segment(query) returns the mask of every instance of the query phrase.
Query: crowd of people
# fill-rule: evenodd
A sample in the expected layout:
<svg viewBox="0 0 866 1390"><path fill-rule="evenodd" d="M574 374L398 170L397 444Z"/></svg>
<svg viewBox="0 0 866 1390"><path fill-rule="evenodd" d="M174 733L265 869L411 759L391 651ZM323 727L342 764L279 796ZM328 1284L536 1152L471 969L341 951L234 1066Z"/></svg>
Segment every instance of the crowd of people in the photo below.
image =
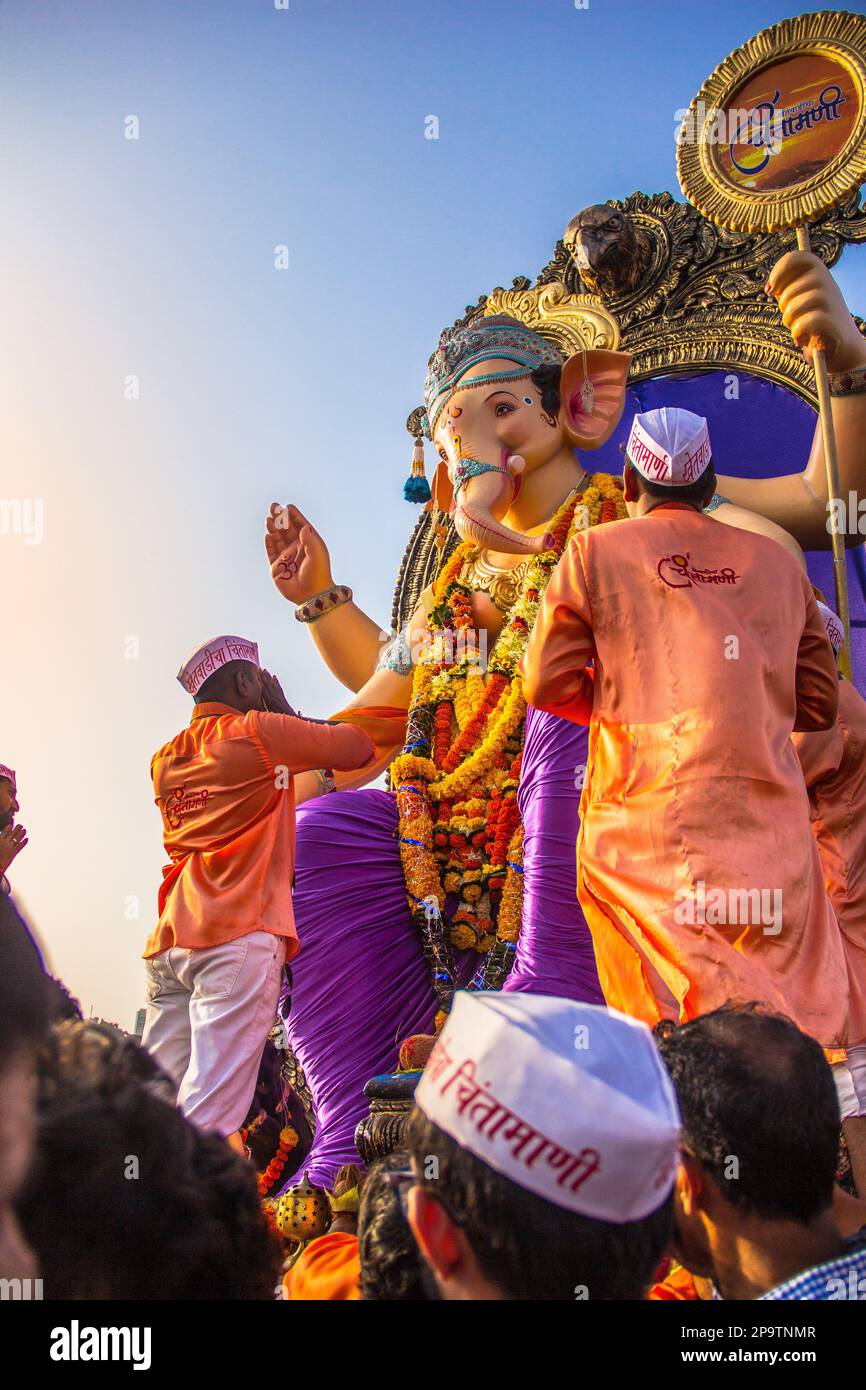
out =
<svg viewBox="0 0 866 1390"><path fill-rule="evenodd" d="M788 1020L757 1008L724 1006L682 1026L660 1025L656 1031L605 1008L538 996L460 995L427 1064L403 1149L375 1162L366 1174L347 1168L335 1183L330 1230L306 1244L286 1272L287 1251L261 1207L253 1166L218 1134L205 1132L176 1107L176 1085L137 1041L82 1018L76 1001L47 973L28 929L5 896L0 914L0 1280L42 1280L43 1297L54 1299L526 1300L741 1299L849 1299L866 1297L866 1202L839 1185L839 1106L832 1073L820 1047Z"/></svg>
<svg viewBox="0 0 866 1390"><path fill-rule="evenodd" d="M426 1059L401 1148L369 1166L347 1165L327 1195L330 1229L287 1247L256 1177L257 1083L281 992L290 1001L292 960L299 947L292 911L296 777L313 776L327 793L336 775L376 766L376 743L353 723L299 719L251 640L226 634L198 647L177 675L195 704L189 725L155 754L151 769L167 855L156 923L145 947L148 1013L142 1044L90 1022L46 968L5 884L0 900L0 1279L44 1281L44 1297L108 1299L469 1300L866 1299L866 1235L863 920L865 702L838 674L839 622L816 598L800 564L773 540L719 525L706 514L715 486L706 422L682 410L637 416L626 451L624 491L631 519L576 533L549 583L521 666L527 701L554 716L590 724L592 771L582 809L578 888L593 934L605 1006L534 992L459 991ZM731 942L728 918L671 891L675 883L718 883L725 864L744 895L771 853L785 916ZM0 765L0 864L5 872L24 847L14 771ZM678 673L665 688L650 678L654 668ZM697 589L702 607L670 597ZM773 794L749 798L762 776ZM662 746L655 729L676 731Z"/></svg>

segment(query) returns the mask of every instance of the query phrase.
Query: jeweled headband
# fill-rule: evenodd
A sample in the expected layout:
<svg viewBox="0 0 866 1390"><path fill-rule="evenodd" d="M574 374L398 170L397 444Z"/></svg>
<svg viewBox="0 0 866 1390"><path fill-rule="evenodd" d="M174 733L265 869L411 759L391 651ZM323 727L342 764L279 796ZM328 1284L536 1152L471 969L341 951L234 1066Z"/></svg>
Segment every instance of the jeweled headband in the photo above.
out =
<svg viewBox="0 0 866 1390"><path fill-rule="evenodd" d="M436 351L430 359L424 392L426 411L426 434L431 439L437 421L458 383L471 368L482 362L493 359L505 359L525 368L525 372L494 372L483 378L484 382L499 380L513 380L516 376L525 375L543 365L563 365L563 356L554 344L509 316L495 315L457 329L446 330Z"/></svg>

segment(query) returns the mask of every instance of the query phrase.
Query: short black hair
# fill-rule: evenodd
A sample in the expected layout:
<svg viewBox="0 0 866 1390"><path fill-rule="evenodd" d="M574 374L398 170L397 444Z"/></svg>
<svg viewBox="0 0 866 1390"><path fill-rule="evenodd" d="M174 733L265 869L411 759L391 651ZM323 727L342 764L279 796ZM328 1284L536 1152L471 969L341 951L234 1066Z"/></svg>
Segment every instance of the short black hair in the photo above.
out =
<svg viewBox="0 0 866 1390"><path fill-rule="evenodd" d="M408 1125L408 1145L420 1175L418 1181L434 1198L440 1195L447 1209L458 1218L483 1274L511 1300L573 1300L581 1296L594 1300L642 1300L670 1243L673 1231L673 1192L644 1219L618 1224L587 1217L550 1203L507 1179L462 1147L429 1120L416 1105Z"/></svg>
<svg viewBox="0 0 866 1390"><path fill-rule="evenodd" d="M716 476L712 460L697 480L692 483L673 486L651 481L645 478L626 455L625 462L627 467L631 468L641 492L653 498L670 501L680 501L699 505L703 503L711 488L714 494L716 488Z"/></svg>
<svg viewBox="0 0 866 1390"><path fill-rule="evenodd" d="M59 1023L65 1020L81 1020L83 1016L83 1011L79 1000L73 996L64 982L58 977L49 975L49 984L53 1001L52 1006L52 1022Z"/></svg>
<svg viewBox="0 0 866 1390"><path fill-rule="evenodd" d="M54 1009L54 994L50 978L45 970L40 952L31 934L7 895L0 893L0 1067L22 1046L38 1046L47 1034Z"/></svg>
<svg viewBox="0 0 866 1390"><path fill-rule="evenodd" d="M403 1212L398 1190L387 1182L387 1173L407 1170L410 1161L408 1153L398 1152L376 1162L369 1170L361 1190L358 1225L361 1294L365 1301L421 1301L427 1298L421 1255Z"/></svg>
<svg viewBox="0 0 866 1390"><path fill-rule="evenodd" d="M30 1174L16 1207L26 1239L37 1254L47 1299L162 1299L273 1299L280 1271L281 1252L260 1205L254 1169L218 1135L201 1133L165 1097L171 1090L169 1081L142 1048L115 1032L83 1022L60 1024L53 1046L47 1048L38 1076L36 1145Z"/></svg>
<svg viewBox="0 0 866 1390"><path fill-rule="evenodd" d="M70 1084L109 1096L122 1084L131 1083L138 1084L158 1098L173 1102L177 1088L149 1053L135 1041L110 1024L91 1019L86 1020L72 1016L56 1020L41 1054L39 1064L39 1095L41 1109L47 1109L57 1101L57 1092Z"/></svg>
<svg viewBox="0 0 866 1390"><path fill-rule="evenodd" d="M752 1004L719 1008L681 1026L666 1022L656 1025L656 1039L677 1093L683 1122L683 1145L711 1176L726 1200L735 1208L767 1220L790 1220L806 1224L831 1205L839 1142L840 1114L834 1078L820 1046L787 1019Z"/></svg>
<svg viewBox="0 0 866 1390"><path fill-rule="evenodd" d="M233 678L241 668L247 666L255 668L254 663L240 659L236 659L227 662L205 680L193 697L196 704L220 700L221 695L230 687L234 690L234 683Z"/></svg>

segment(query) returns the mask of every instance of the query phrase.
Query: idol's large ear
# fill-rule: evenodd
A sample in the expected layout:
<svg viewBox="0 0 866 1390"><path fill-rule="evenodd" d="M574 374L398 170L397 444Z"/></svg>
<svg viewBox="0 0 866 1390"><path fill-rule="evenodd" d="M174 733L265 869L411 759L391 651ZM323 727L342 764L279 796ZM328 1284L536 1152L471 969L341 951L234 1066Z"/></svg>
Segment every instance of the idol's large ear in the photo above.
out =
<svg viewBox="0 0 866 1390"><path fill-rule="evenodd" d="M452 513L454 509L453 489L447 464L444 460L440 460L436 468L431 486L431 500L425 505L425 510L431 510L435 508L447 513Z"/></svg>
<svg viewBox="0 0 866 1390"><path fill-rule="evenodd" d="M618 425L624 409L626 386L631 354L604 350L592 350L571 356L563 366L560 387L562 422L572 444L579 448L596 449L604 445ZM587 377L592 385L592 412L587 411L582 388Z"/></svg>

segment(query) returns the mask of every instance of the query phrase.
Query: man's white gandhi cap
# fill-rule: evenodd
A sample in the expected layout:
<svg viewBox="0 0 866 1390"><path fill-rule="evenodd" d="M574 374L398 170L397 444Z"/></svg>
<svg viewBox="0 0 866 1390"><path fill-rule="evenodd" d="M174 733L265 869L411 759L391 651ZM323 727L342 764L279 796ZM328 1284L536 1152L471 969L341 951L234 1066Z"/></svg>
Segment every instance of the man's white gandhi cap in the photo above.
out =
<svg viewBox="0 0 866 1390"><path fill-rule="evenodd" d="M837 659L844 643L844 632L841 621L829 606L822 601L817 600L817 605L823 619L827 635Z"/></svg>
<svg viewBox="0 0 866 1390"><path fill-rule="evenodd" d="M706 419L682 408L665 407L635 415L626 449L626 457L647 481L673 486L683 486L696 482L706 470L711 460L710 438Z"/></svg>
<svg viewBox="0 0 866 1390"><path fill-rule="evenodd" d="M236 636L220 636L211 639L194 650L183 664L177 675L177 679L188 693L194 696L212 674L230 661L241 660L260 666L258 645L248 639Z"/></svg>
<svg viewBox="0 0 866 1390"><path fill-rule="evenodd" d="M416 1103L429 1120L497 1172L553 1204L592 1218L620 1224L640 1219L659 1208L672 1189L678 1157L680 1119L673 1086L647 1025L610 1009L542 995L459 992L416 1090Z"/></svg>
<svg viewBox="0 0 866 1390"><path fill-rule="evenodd" d="M0 778L8 779L12 783L13 791L17 791L17 786L16 775L14 771L4 764L0 763Z"/></svg>

